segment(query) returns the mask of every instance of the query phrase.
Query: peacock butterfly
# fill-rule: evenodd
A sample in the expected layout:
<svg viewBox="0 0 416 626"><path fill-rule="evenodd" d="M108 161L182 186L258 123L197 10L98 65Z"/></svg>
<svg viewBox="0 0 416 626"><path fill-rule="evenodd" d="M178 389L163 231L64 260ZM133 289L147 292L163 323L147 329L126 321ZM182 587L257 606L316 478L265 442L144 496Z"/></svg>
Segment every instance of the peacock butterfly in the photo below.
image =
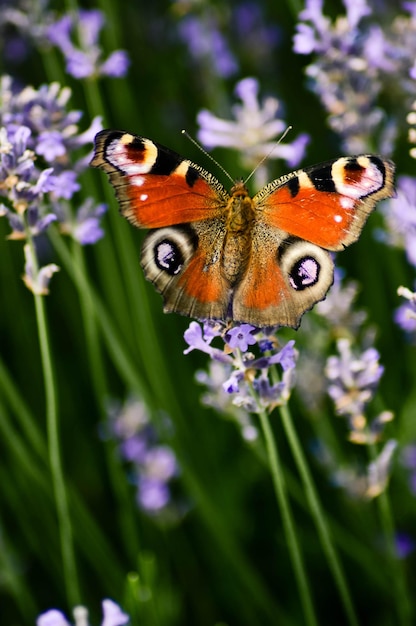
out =
<svg viewBox="0 0 416 626"><path fill-rule="evenodd" d="M199 319L214 319L249 323L258 327L277 325L298 327L302 315L325 296L333 281L333 263L330 252L341 250L357 240L366 220L378 201L393 196L394 163L375 155L349 156L295 171L270 182L251 199L244 181L236 181L229 194L211 173L156 142L121 131L103 130L95 137L95 153L91 165L102 169L108 174L120 205L120 211L135 227L151 229L143 243L141 262L145 275L163 296L165 312L175 312Z"/></svg>

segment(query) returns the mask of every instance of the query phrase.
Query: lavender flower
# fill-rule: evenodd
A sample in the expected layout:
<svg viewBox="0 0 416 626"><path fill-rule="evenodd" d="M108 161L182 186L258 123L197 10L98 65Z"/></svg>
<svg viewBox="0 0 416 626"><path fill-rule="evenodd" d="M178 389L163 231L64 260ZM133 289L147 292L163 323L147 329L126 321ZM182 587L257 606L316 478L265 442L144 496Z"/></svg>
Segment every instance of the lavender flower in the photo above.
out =
<svg viewBox="0 0 416 626"><path fill-rule="evenodd" d="M230 378L232 369L232 363L228 364L215 360L210 360L206 370L198 370L195 375L195 380L206 388L201 398L201 403L214 409L222 416L232 420L239 425L243 439L248 442L254 442L258 437L258 430L254 425L251 416L247 411L233 403L233 397L224 391L224 383Z"/></svg>
<svg viewBox="0 0 416 626"><path fill-rule="evenodd" d="M404 560L413 553L415 549L416 545L414 538L407 533L401 532L396 533L395 540L396 554L398 559Z"/></svg>
<svg viewBox="0 0 416 626"><path fill-rule="evenodd" d="M231 52L225 39L221 32L215 15L212 13L205 13L201 16L187 16L180 22L178 31L183 42L187 45L191 56L200 64L209 68L220 77L226 78L235 74L238 69L238 64L234 56Z"/></svg>
<svg viewBox="0 0 416 626"><path fill-rule="evenodd" d="M384 236L385 240L392 245L404 248L408 260L410 264L416 267L416 178L409 176L399 176L397 183L397 194L395 198L387 202L384 206L383 213L387 227L387 231Z"/></svg>
<svg viewBox="0 0 416 626"><path fill-rule="evenodd" d="M416 293L402 286L398 288L398 295L403 297L406 300L395 312L394 318L396 323L406 332L416 334Z"/></svg>
<svg viewBox="0 0 416 626"><path fill-rule="evenodd" d="M227 331L226 336L227 343L233 350L236 349L246 352L248 350L248 346L256 344L257 341L252 333L253 327L249 324L242 324L234 327Z"/></svg>
<svg viewBox="0 0 416 626"><path fill-rule="evenodd" d="M123 612L121 608L116 603L109 599L102 600L103 619L100 626L123 626L129 622L129 616ZM36 626L71 626L61 611L55 609L51 609L41 614L36 621ZM73 609L74 626L89 626L88 615L88 610L82 606L78 606Z"/></svg>
<svg viewBox="0 0 416 626"><path fill-rule="evenodd" d="M118 440L121 457L126 461L132 464L134 472L133 480L137 490L137 501L140 508L148 514L160 518L170 510L172 513L172 498L170 485L172 480L177 476L179 469L175 454L168 446L157 443L156 431L151 425L148 411L142 401L131 399L122 407L110 407L110 431Z"/></svg>
<svg viewBox="0 0 416 626"><path fill-rule="evenodd" d="M366 496L368 498L373 498L379 496L386 488L390 477L393 459L393 455L395 452L398 444L396 440L392 439L387 441L376 459L368 465L367 476L368 485L367 483Z"/></svg>
<svg viewBox="0 0 416 626"><path fill-rule="evenodd" d="M45 44L45 35L48 26L52 20L52 12L47 10L48 0L39 0L37 3L30 0L20 0L17 2L3 2L1 7L0 16L0 46L2 46L2 57L9 63L17 64L26 61L32 51L33 47L43 48Z"/></svg>
<svg viewBox="0 0 416 626"><path fill-rule="evenodd" d="M188 353L195 348L209 354L213 360L222 364L222 372L220 367L216 365L216 377L222 379L222 390L233 397L232 404L249 412L271 411L274 407L287 403L294 384L294 374L298 352L294 348L294 341L290 341L278 351L275 346L275 342L271 341L270 334L264 330L258 329L248 324L236 325L230 330L218 324L216 333L213 337L211 332L208 337L204 333L204 327L196 322L191 322L190 326L183 337L190 347L183 352ZM282 373L280 380L271 380L270 369L279 364ZM210 346L215 336L225 342L223 350ZM209 375L198 373L198 379L211 387ZM256 346L258 355L248 350L249 346ZM216 406L228 404L223 400L215 400Z"/></svg>
<svg viewBox="0 0 416 626"><path fill-rule="evenodd" d="M294 51L300 54L315 54L315 59L307 68L311 86L321 99L329 115L329 125L342 137L345 147L349 152L358 153L368 150L368 145L378 140L377 150L390 154L397 129L397 123L388 117L382 107L378 105L380 94L385 90L387 94L393 85L396 92L399 86L402 95L400 99L406 107L409 103L409 94L414 93L416 86L410 84L409 77L416 53L416 20L412 17L399 16L388 25L380 26L365 20L372 12L366 0L343 0L347 15L338 17L333 23L322 12L323 4L322 0L308 0L304 11L300 13L300 20L294 40ZM397 122L403 117L396 108Z"/></svg>
<svg viewBox="0 0 416 626"><path fill-rule="evenodd" d="M361 467L356 464L348 466L344 464L340 466L339 459L335 459L331 451L319 442L315 447L315 453L319 461L331 475L331 481L334 486L342 489L351 497L355 499L362 499L366 500L375 498L385 491L388 485L391 474L393 461L393 457L398 445L396 440L392 439L387 441L375 459L366 466Z"/></svg>
<svg viewBox="0 0 416 626"><path fill-rule="evenodd" d="M42 232L57 218L53 213L41 211L41 205L44 195L53 189L52 168L40 170L35 166L36 157L34 152L28 148L31 131L26 125L11 129L0 127L0 197L4 197L11 209L6 204L2 204L0 208L0 214L7 217L12 228L11 239L26 239L28 228L33 236Z"/></svg>
<svg viewBox="0 0 416 626"><path fill-rule="evenodd" d="M408 477L407 477L409 488L412 494L416 496L416 445L412 443L405 445L401 451L400 458L400 462L403 467L408 471Z"/></svg>
<svg viewBox="0 0 416 626"><path fill-rule="evenodd" d="M75 218L70 217L68 206L62 202L70 199L81 188L76 177L87 167L91 154L79 155L80 150L92 142L94 136L101 127L101 118L95 118L88 130L79 133L78 123L82 115L80 111L68 111L67 106L71 91L66 88L61 89L57 83L42 86L37 90L29 86L19 90L15 89L10 78L5 76L0 79L0 99L2 106L0 113L0 199L4 197L4 203L0 205L0 214L8 219L12 230L9 239L24 239L42 234L53 221L62 221L62 230L70 234L83 244L96 242L103 234L98 222L105 210L102 205L94 207L91 200L87 200L80 208Z"/></svg>
<svg viewBox="0 0 416 626"><path fill-rule="evenodd" d="M60 209L57 213L60 225L61 232L71 235L73 239L77 241L82 245L94 244L105 235L100 223L102 217L107 210L107 205L103 204L95 205L93 198L88 198L77 210L75 217L73 217L71 212L67 209L66 205L61 204Z"/></svg>
<svg viewBox="0 0 416 626"><path fill-rule="evenodd" d="M362 444L371 443L379 439L386 423L393 419L393 414L388 411L384 411L368 426L367 420L364 414L366 406L372 398L379 381L385 369L379 364L379 353L373 348L369 348L359 355L354 356L349 339L340 339L337 343L339 356L330 356L327 361L325 373L329 381L328 392L335 404L337 414L347 416L349 423L350 431L349 438L352 442Z"/></svg>
<svg viewBox="0 0 416 626"><path fill-rule="evenodd" d="M24 248L25 258L25 272L23 276L23 280L28 289L37 295L47 295L49 292L49 283L54 273L56 273L60 269L57 265L52 263L42 267L38 267L37 261L34 256L33 250L29 244L25 244Z"/></svg>
<svg viewBox="0 0 416 626"><path fill-rule="evenodd" d="M408 124L410 127L408 130L408 140L412 145L416 144L416 101L414 101L411 106L411 110L408 114L406 119ZM416 147L412 147L409 153L412 158L416 159ZM416 76L412 77L416 79Z"/></svg>
<svg viewBox="0 0 416 626"><path fill-rule="evenodd" d="M273 97L268 97L261 104L258 99L259 84L255 78L246 78L238 83L235 90L237 97L241 100L241 104L234 105L232 109L235 121L224 120L217 117L207 110L200 111L197 120L200 127L198 138L201 143L209 149L220 146L237 148L240 152L243 166L248 169L252 169L259 164L260 159L264 157L284 159L290 168L296 167L304 156L308 136L304 134L299 135L292 143L276 143L276 139L286 130L288 124L282 119L275 116L280 106L279 101ZM265 184L267 177L263 167L260 171L262 179L257 181L259 186ZM255 174L259 175L259 169Z"/></svg>
<svg viewBox="0 0 416 626"><path fill-rule="evenodd" d="M315 310L333 329L341 330L356 335L359 330L363 325L367 317L366 311L358 311L354 310L354 302L357 296L358 288L357 282L349 281L344 284L342 282L343 271L336 267L334 274L334 283L331 288L325 299L316 305Z"/></svg>
<svg viewBox="0 0 416 626"><path fill-rule="evenodd" d="M69 74L78 79L105 76L116 78L124 77L127 72L129 61L126 51L120 50L114 51L105 61L101 60L102 52L98 43L100 33L104 25L104 14L98 10L79 10L77 16L71 15L65 15L49 27L47 33L50 42L58 47L64 55L66 63L66 69ZM77 33L78 46L73 43L72 36Z"/></svg>

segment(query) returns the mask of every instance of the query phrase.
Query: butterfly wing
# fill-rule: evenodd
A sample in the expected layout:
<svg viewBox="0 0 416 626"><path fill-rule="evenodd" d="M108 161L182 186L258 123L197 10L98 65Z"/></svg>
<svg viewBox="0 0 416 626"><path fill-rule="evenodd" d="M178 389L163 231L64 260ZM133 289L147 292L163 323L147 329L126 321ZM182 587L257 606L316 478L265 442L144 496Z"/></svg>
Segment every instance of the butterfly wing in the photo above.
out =
<svg viewBox="0 0 416 626"><path fill-rule="evenodd" d="M356 157L347 157L295 172L269 184L254 197L253 202L256 210L257 218L252 240L251 261L245 274L235 291L233 301L233 319L247 321L257 326L277 324L298 327L301 316L317 302L325 298L327 292L333 281L333 263L329 251L340 250L356 241L368 216L374 208L377 201L393 195L394 163L375 156L364 155Z"/></svg>
<svg viewBox="0 0 416 626"><path fill-rule="evenodd" d="M135 227L152 229L145 239L142 252L142 265L146 276L163 296L166 310L200 318L226 318L230 292L228 282L221 276L219 259L225 232L225 210L230 197L220 183L208 172L165 147L150 140L121 131L104 130L97 134L95 141L95 153L91 165L103 169L109 176L119 202L121 212Z"/></svg>
<svg viewBox="0 0 416 626"><path fill-rule="evenodd" d="M265 223L331 251L341 250L358 239L366 220L378 201L392 196L394 191L394 163L373 155L361 155L354 157L344 157L295 172L274 181L262 189L253 200Z"/></svg>

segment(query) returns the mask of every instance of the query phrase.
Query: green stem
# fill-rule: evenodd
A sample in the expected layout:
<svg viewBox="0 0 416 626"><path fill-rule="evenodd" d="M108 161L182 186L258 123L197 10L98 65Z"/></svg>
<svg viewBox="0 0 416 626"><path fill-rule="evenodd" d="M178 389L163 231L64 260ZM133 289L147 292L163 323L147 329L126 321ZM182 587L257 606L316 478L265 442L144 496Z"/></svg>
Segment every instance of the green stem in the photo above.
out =
<svg viewBox="0 0 416 626"><path fill-rule="evenodd" d="M377 502L381 526L385 540L388 556L390 562L391 582L396 602L397 616L398 620L397 624L401 626L410 626L412 623L412 604L409 595L402 563L397 556L395 546L395 522L388 493L385 489L377 498ZM373 443L369 448L370 459L374 462L377 456L377 450Z"/></svg>
<svg viewBox="0 0 416 626"><path fill-rule="evenodd" d="M286 491L286 487L279 461L278 454L268 417L265 411L259 413L260 423L264 438L273 482L277 500L281 512L284 531L299 591L306 623L310 626L317 626L317 621L301 552L291 511Z"/></svg>
<svg viewBox="0 0 416 626"><path fill-rule="evenodd" d="M284 429L287 437L304 487L304 491L321 541L322 547L326 557L345 610L348 622L352 626L359 626L343 570L337 553L327 524L325 518L309 468L304 455L291 418L290 412L287 406L281 406L280 413Z"/></svg>
<svg viewBox="0 0 416 626"><path fill-rule="evenodd" d="M43 296L34 292L34 299L42 368L44 380L47 438L48 442L48 451L54 497L58 521L65 586L69 605L74 607L80 600L80 595L76 569L72 530L69 512L68 502L60 451L57 396L53 370L48 328ZM31 251L33 266L33 273L35 277L39 270L37 263L36 249L28 227L27 229L27 238Z"/></svg>

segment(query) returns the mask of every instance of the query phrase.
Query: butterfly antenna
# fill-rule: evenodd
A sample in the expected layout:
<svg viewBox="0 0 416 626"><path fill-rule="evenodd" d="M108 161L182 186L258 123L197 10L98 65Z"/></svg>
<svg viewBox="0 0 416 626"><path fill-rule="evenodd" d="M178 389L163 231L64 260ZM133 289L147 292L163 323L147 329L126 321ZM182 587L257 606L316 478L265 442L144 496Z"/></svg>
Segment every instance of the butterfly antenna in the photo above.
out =
<svg viewBox="0 0 416 626"><path fill-rule="evenodd" d="M187 131L183 129L181 132L184 135L207 157L230 179L234 185L235 181L232 177L218 161L199 144Z"/></svg>
<svg viewBox="0 0 416 626"><path fill-rule="evenodd" d="M282 142L288 133L288 132L292 130L293 126L288 126L285 130L281 137L276 141L271 149L258 163L252 171L245 180L243 184L246 184L262 164L268 159L275 149L278 144Z"/></svg>

